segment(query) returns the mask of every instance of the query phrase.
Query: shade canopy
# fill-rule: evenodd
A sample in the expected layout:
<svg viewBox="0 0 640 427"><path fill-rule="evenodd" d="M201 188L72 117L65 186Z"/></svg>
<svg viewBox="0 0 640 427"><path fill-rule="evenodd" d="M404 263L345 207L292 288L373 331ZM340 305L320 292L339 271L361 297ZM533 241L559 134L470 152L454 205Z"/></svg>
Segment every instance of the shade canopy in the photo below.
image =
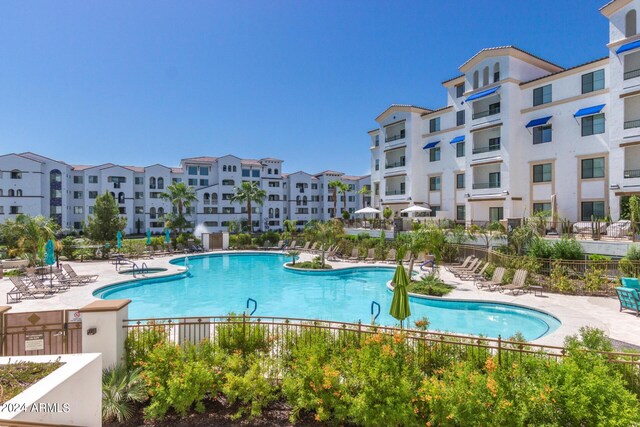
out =
<svg viewBox="0 0 640 427"><path fill-rule="evenodd" d="M493 94L500 88L500 86L496 86L496 87L470 95L468 98L466 98L465 102L473 101Z"/></svg>
<svg viewBox="0 0 640 427"><path fill-rule="evenodd" d="M433 211L429 208L424 207L415 205L413 205L409 207L402 210L400 211L403 213L408 213L425 212L429 212Z"/></svg>
<svg viewBox="0 0 640 427"><path fill-rule="evenodd" d="M529 121L525 127L528 128L540 126L547 124L548 122L552 117L553 116L548 116L544 117L532 120L530 122Z"/></svg>
<svg viewBox="0 0 640 427"><path fill-rule="evenodd" d="M402 265L398 265L393 278L392 281L394 285L393 297L390 309L389 314L401 322L412 314L409 305L409 298L407 288L409 284L409 278L406 271Z"/></svg>
<svg viewBox="0 0 640 427"><path fill-rule="evenodd" d="M51 266L51 265L55 264L55 262L54 243L52 239L49 239L46 244L45 247L45 260L44 260L46 264Z"/></svg>
<svg viewBox="0 0 640 427"><path fill-rule="evenodd" d="M450 142L450 144L455 144L466 141L465 140L465 136L463 135L453 138Z"/></svg>
<svg viewBox="0 0 640 427"><path fill-rule="evenodd" d="M428 149L433 148L439 144L440 142L441 141L436 141L434 142L430 142L423 146L423 149Z"/></svg>
<svg viewBox="0 0 640 427"><path fill-rule="evenodd" d="M605 106L607 104L601 104L595 106L579 109L574 115L574 117L580 117L592 115L600 113Z"/></svg>
<svg viewBox="0 0 640 427"><path fill-rule="evenodd" d="M381 212L381 211L371 207L365 207L365 208L358 210L353 213L357 214L377 214Z"/></svg>
<svg viewBox="0 0 640 427"><path fill-rule="evenodd" d="M621 46L616 50L616 54L620 54L625 52L639 48L640 48L640 40L638 40L625 44Z"/></svg>

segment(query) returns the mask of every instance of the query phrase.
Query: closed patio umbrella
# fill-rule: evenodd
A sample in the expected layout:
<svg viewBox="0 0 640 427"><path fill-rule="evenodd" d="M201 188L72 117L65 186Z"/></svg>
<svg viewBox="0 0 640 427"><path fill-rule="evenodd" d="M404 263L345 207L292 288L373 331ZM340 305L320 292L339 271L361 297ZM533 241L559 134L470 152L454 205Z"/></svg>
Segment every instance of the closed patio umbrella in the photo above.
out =
<svg viewBox="0 0 640 427"><path fill-rule="evenodd" d="M409 278L406 271L402 265L398 265L397 267L392 281L395 285L393 293L393 297L389 314L401 322L401 329L403 326L403 320L410 316L411 312L409 304L409 298L407 290L407 286L409 285Z"/></svg>
<svg viewBox="0 0 640 427"><path fill-rule="evenodd" d="M146 232L147 239L146 241L146 245L151 245L151 231L149 227Z"/></svg>
<svg viewBox="0 0 640 427"><path fill-rule="evenodd" d="M50 266L50 283L52 283L52 265L56 263L55 262L54 243L52 239L49 239L46 244L45 247L45 260L44 258L45 264L46 264Z"/></svg>
<svg viewBox="0 0 640 427"><path fill-rule="evenodd" d="M167 227L165 230L165 243L169 244L171 242L170 235L170 231Z"/></svg>
<svg viewBox="0 0 640 427"><path fill-rule="evenodd" d="M119 230L117 233L116 237L117 239L117 248L119 251L122 247L122 232Z"/></svg>

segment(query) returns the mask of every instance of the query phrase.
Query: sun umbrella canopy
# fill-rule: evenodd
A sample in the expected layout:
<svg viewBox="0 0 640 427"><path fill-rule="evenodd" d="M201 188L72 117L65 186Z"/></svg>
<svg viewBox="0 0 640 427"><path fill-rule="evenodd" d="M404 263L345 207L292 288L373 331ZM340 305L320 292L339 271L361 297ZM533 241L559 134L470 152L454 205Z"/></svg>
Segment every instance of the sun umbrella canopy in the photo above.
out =
<svg viewBox="0 0 640 427"><path fill-rule="evenodd" d="M49 239L45 246L45 262L46 264L51 266L51 265L55 264L54 243L52 239Z"/></svg>
<svg viewBox="0 0 640 427"><path fill-rule="evenodd" d="M117 248L120 249L122 248L122 232L119 230L117 233L116 237L117 239Z"/></svg>
<svg viewBox="0 0 640 427"><path fill-rule="evenodd" d="M365 207L365 208L358 210L353 213L358 214L376 214L380 213L380 211L374 208L370 207Z"/></svg>
<svg viewBox="0 0 640 427"><path fill-rule="evenodd" d="M151 245L151 231L149 227L146 232L147 239L146 242L147 245Z"/></svg>
<svg viewBox="0 0 640 427"><path fill-rule="evenodd" d="M409 207L400 211L403 213L407 213L429 212L433 211L429 208L424 207L415 205L413 205Z"/></svg>
<svg viewBox="0 0 640 427"><path fill-rule="evenodd" d="M399 265L398 264L392 281L395 285L393 293L393 297L389 313L395 318L400 321L402 326L402 321L411 315L411 312L409 304L409 298L407 290L407 286L409 285L409 278L407 273L403 266Z"/></svg>
<svg viewBox="0 0 640 427"><path fill-rule="evenodd" d="M171 239L170 241L170 231L167 227L165 230L165 241L167 244L170 243Z"/></svg>

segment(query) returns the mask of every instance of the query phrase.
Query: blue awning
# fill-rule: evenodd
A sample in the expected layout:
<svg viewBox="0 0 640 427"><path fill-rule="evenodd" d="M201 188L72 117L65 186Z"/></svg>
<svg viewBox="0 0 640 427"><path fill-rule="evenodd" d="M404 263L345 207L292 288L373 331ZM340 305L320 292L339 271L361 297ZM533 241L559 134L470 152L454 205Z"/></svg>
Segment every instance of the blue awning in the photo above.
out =
<svg viewBox="0 0 640 427"><path fill-rule="evenodd" d="M574 117L579 117L592 115L600 113L603 108L604 108L606 104L602 104L594 106L580 109L574 115Z"/></svg>
<svg viewBox="0 0 640 427"><path fill-rule="evenodd" d="M636 40L636 41L625 44L619 47L616 51L616 55L638 48L640 48L640 40Z"/></svg>
<svg viewBox="0 0 640 427"><path fill-rule="evenodd" d="M500 88L500 86L496 86L496 87L480 92L474 94L466 98L465 102L467 102L479 99L485 97L494 93Z"/></svg>
<svg viewBox="0 0 640 427"><path fill-rule="evenodd" d="M532 120L525 126L527 128L539 126L547 124L547 122L553 117L551 116L546 116L548 117L544 117Z"/></svg>
<svg viewBox="0 0 640 427"><path fill-rule="evenodd" d="M440 141L436 141L434 142L430 142L423 146L423 149L429 149L434 147L440 143Z"/></svg>
<svg viewBox="0 0 640 427"><path fill-rule="evenodd" d="M462 136L458 136L451 140L450 143L451 144L455 144L466 141L465 140L465 136L463 134Z"/></svg>

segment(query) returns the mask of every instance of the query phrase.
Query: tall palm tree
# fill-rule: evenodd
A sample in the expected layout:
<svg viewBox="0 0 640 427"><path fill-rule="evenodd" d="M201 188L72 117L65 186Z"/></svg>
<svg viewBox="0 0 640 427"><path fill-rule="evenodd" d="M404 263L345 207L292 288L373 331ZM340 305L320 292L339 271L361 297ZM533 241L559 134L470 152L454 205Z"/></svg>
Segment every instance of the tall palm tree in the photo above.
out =
<svg viewBox="0 0 640 427"><path fill-rule="evenodd" d="M239 187L235 187L235 193L231 199L232 202L245 203L247 208L249 227L250 231L253 232L252 213L252 203L254 202L258 205L262 206L267 196L267 192L259 187L256 182L248 182L244 181Z"/></svg>
<svg viewBox="0 0 640 427"><path fill-rule="evenodd" d="M343 183L339 180L333 180L328 183L328 188L332 189L333 203L334 217L337 217L337 193L338 189L342 186Z"/></svg>
<svg viewBox="0 0 640 427"><path fill-rule="evenodd" d="M366 207L365 202L365 198L367 194L368 196L371 192L370 188L366 186L364 186L356 193L362 195L362 206L363 208Z"/></svg>
<svg viewBox="0 0 640 427"><path fill-rule="evenodd" d="M20 215L16 218L15 225L15 231L19 237L18 244L22 251L27 254L30 264L34 265L37 263L38 253L44 246L48 239L53 239L56 226L52 220L42 216L32 217L28 215Z"/></svg>
<svg viewBox="0 0 640 427"><path fill-rule="evenodd" d="M160 198L170 202L177 210L177 217L172 222L173 228L177 229L178 233L181 234L186 222L184 215L184 209L190 207L197 199L194 188L185 184L184 182L178 182L167 186L166 191L160 194Z"/></svg>
<svg viewBox="0 0 640 427"><path fill-rule="evenodd" d="M325 266L325 255L326 251L331 245L335 243L337 236L343 233L342 224L339 220L334 219L325 222L315 221L309 222L305 228L305 234L321 244L321 264L323 269Z"/></svg>
<svg viewBox="0 0 640 427"><path fill-rule="evenodd" d="M345 183L340 183L340 184L337 188L338 193L343 196L343 211L347 211L347 196L346 194L349 190L349 185Z"/></svg>

